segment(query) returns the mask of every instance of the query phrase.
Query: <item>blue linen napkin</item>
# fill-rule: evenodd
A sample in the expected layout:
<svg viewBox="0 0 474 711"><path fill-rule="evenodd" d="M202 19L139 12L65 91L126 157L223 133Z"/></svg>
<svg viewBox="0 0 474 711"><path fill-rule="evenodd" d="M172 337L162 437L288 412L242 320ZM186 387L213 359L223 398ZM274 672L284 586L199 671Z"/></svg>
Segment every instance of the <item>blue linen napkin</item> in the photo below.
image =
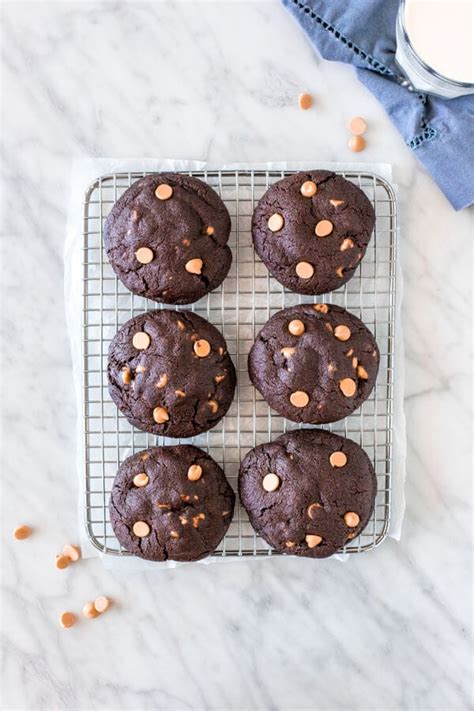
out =
<svg viewBox="0 0 474 711"><path fill-rule="evenodd" d="M282 0L325 59L355 64L358 77L379 100L411 149L432 176L455 209L459 210L474 203L474 94L449 100L410 90L400 83L406 79L395 63L396 40L395 31L399 0Z"/></svg>

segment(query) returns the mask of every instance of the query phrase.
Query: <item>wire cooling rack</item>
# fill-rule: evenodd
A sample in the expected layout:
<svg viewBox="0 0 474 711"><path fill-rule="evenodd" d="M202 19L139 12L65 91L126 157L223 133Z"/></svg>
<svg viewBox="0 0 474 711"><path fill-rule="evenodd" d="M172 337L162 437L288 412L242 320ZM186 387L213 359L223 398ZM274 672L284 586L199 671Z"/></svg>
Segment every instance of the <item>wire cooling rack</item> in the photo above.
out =
<svg viewBox="0 0 474 711"><path fill-rule="evenodd" d="M247 372L247 357L257 332L277 310L300 303L318 301L343 306L362 319L376 337L380 351L380 369L376 385L369 399L352 416L324 428L353 439L364 448L375 466L378 490L374 512L365 530L345 546L342 552L355 553L374 548L385 539L390 525L391 500L394 345L396 286L396 201L393 189L383 178L365 172L338 172L362 189L370 199L376 211L375 230L365 256L352 279L341 289L317 298L296 295L286 290L270 276L253 249L250 229L252 213L257 202L270 185L294 171L253 170L215 170L188 172L213 186L225 203L233 220L229 243L233 252L233 263L228 276L219 288L188 308L203 316L220 329L226 340L238 374L236 395L226 417L211 431L188 440L207 451L224 469L227 477L236 492L239 464L249 449L299 427L273 412L252 385ZM118 280L108 262L103 245L104 222L114 203L133 182L148 173L131 172L106 175L96 180L85 194L83 217L83 379L85 526L89 540L101 552L114 555L127 555L115 537L109 520L108 501L113 480L120 462L134 452L154 445L175 444L181 441L147 434L133 428L118 411L108 394L106 369L109 343L120 326L129 318L161 306L132 294ZM254 531L243 508L237 502L233 522L214 556L270 556L273 551Z"/></svg>

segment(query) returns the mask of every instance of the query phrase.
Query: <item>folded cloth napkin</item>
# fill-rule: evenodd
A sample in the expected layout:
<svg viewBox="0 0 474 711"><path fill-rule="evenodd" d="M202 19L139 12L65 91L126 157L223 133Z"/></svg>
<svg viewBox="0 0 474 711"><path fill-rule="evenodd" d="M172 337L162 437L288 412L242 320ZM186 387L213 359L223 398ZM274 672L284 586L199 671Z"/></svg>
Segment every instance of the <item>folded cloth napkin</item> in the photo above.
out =
<svg viewBox="0 0 474 711"><path fill-rule="evenodd" d="M401 83L407 80L395 63L396 42L395 31L399 0L281 0L296 18L324 59L346 62L355 65L358 77L379 100L411 149L432 176L457 211L474 203L474 94L448 100L410 90Z"/></svg>

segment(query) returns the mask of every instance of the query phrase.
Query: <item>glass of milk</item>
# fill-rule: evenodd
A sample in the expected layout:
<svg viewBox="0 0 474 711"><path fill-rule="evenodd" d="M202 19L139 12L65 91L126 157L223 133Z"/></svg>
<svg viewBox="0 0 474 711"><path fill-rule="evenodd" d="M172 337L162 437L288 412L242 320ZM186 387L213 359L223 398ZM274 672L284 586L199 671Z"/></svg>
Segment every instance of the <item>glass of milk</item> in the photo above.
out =
<svg viewBox="0 0 474 711"><path fill-rule="evenodd" d="M396 62L407 77L407 85L414 90L435 94L448 99L474 93L474 0L401 0L397 18L396 35L397 43Z"/></svg>

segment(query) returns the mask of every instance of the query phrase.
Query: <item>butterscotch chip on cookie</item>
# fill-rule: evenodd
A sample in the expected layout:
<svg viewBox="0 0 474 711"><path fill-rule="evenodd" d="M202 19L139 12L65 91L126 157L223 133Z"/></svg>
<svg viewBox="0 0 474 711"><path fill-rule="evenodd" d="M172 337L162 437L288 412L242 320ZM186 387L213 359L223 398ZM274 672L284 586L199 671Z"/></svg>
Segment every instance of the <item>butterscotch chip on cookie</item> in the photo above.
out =
<svg viewBox="0 0 474 711"><path fill-rule="evenodd" d="M118 470L112 489L109 506L111 523L115 534L124 549L139 557L154 561L174 560L179 561L195 561L207 556L215 550L229 527L234 509L235 496L220 467L207 453L190 444L164 447L154 447L142 452L138 452L124 461ZM134 482L137 475L144 472L149 480L147 486L137 488Z"/></svg>
<svg viewBox="0 0 474 711"><path fill-rule="evenodd" d="M373 335L357 317L340 307L331 305L303 304L280 311L273 315L259 333L249 354L248 367L252 382L272 408L285 417L296 422L319 424L337 421L352 413L368 398L374 386L379 366L379 352Z"/></svg>
<svg viewBox="0 0 474 711"><path fill-rule="evenodd" d="M140 315L128 321L117 333L110 345L108 365L109 392L114 402L131 424L140 429L155 434L171 437L190 437L206 431L222 419L232 402L236 381L235 370L224 339L220 332L206 320L194 313L187 311L172 311L164 309ZM126 369L130 376L124 381L123 374ZM140 348L146 342L147 348ZM138 487L143 486L141 478Z"/></svg>
<svg viewBox="0 0 474 711"><path fill-rule="evenodd" d="M294 174L280 180L270 187L259 201L252 218L252 232L255 249L273 277L290 290L304 294L322 294L340 287L350 279L365 253L375 222L375 214L371 203L362 190L352 183L330 171L315 170Z"/></svg>
<svg viewBox="0 0 474 711"><path fill-rule="evenodd" d="M230 217L222 200L209 185L193 177L176 173L162 173L148 176L137 181L122 195L112 209L105 225L105 247L111 265L119 278L130 291L158 302L184 304L196 301L221 284L229 270L232 258L230 249L227 244L230 231Z"/></svg>
<svg viewBox="0 0 474 711"><path fill-rule="evenodd" d="M353 441L326 431L303 429L284 434L273 442L258 446L250 451L242 462L239 475L239 494L253 527L270 546L281 553L316 558L323 558L334 554L363 530L369 520L373 510L377 488L375 472L366 452ZM344 468L334 468L330 459L335 452L345 457L348 465ZM278 486L266 486L269 476L278 480Z"/></svg>

